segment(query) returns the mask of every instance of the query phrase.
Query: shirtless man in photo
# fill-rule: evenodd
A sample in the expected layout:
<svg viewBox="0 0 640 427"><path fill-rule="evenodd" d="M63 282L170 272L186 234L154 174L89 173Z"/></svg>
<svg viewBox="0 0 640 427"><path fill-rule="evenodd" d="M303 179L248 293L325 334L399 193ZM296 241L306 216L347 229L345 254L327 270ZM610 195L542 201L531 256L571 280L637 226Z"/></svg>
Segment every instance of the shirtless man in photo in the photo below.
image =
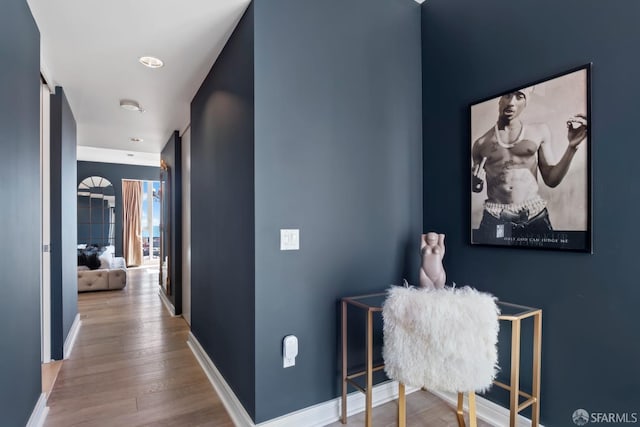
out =
<svg viewBox="0 0 640 427"><path fill-rule="evenodd" d="M497 238L513 236L539 235L553 230L546 207L546 201L540 197L538 189L538 171L547 186L556 187L564 178L579 146L587 135L587 118L583 115L574 116L567 121L568 135L568 145L561 159L556 164L551 147L551 135L548 126L542 123L525 124L518 118L527 104L527 99L531 94L531 88L527 88L503 95L499 100L499 115L496 125L474 142L472 150L472 191L481 192L486 178L487 197L479 230L485 238Z"/></svg>

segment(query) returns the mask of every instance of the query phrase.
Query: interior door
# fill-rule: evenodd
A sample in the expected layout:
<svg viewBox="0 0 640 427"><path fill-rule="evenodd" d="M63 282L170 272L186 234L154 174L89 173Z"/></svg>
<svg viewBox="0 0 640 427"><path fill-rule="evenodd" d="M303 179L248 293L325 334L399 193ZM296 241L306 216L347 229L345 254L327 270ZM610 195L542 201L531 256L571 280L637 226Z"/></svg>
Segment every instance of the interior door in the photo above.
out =
<svg viewBox="0 0 640 427"><path fill-rule="evenodd" d="M187 323L191 326L191 214L190 209L191 205L190 182L190 143L191 133L189 127L182 136L182 209L182 308L182 314Z"/></svg>
<svg viewBox="0 0 640 427"><path fill-rule="evenodd" d="M50 94L49 87L41 80L40 96L41 100L40 117L40 154L41 186L40 190L41 200L41 282L41 358L43 363L48 363L51 359L51 308L50 269L51 265L50 244L50 130Z"/></svg>

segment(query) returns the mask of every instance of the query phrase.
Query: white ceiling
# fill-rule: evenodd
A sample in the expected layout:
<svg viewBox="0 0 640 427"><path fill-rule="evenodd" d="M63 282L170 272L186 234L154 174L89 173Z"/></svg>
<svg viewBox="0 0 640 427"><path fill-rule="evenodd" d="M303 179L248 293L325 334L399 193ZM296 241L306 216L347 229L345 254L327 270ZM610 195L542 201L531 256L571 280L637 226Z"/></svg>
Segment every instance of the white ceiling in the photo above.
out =
<svg viewBox="0 0 640 427"><path fill-rule="evenodd" d="M27 0L41 33L43 70L52 83L63 87L77 122L78 145L130 152L159 153L174 130L184 131L189 123L190 102L251 0ZM166 65L159 69L150 69L138 63L138 57L147 55L160 57ZM135 99L146 112L142 113L124 110L118 106L121 99ZM144 138L143 143L131 143L129 137Z"/></svg>

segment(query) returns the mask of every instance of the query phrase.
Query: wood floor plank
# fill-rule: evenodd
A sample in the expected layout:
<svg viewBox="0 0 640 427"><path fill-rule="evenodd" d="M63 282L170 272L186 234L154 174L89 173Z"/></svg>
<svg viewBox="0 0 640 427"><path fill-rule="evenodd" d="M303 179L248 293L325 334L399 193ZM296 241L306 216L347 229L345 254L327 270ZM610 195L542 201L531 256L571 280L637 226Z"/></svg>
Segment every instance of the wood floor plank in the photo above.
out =
<svg viewBox="0 0 640 427"><path fill-rule="evenodd" d="M61 368L63 361L53 361L42 365L41 371L42 373L42 392L48 395L51 391Z"/></svg>
<svg viewBox="0 0 640 427"><path fill-rule="evenodd" d="M147 364L140 366L127 367L116 371L112 371L103 373L69 378L61 378L58 383L60 391L65 390L72 394L83 391L88 386L92 392L106 391L128 385L134 382L138 384L145 383L150 383L168 378L174 375L190 374L197 370L200 366L193 366L193 360L189 358L185 358L152 364Z"/></svg>
<svg viewBox="0 0 640 427"><path fill-rule="evenodd" d="M73 411L65 410L59 407L50 408L50 412L47 418L46 426L64 426L75 425L79 423L93 421L100 421L113 416L113 414L134 413L137 411L136 398L127 398L107 402L97 405L74 408Z"/></svg>
<svg viewBox="0 0 640 427"><path fill-rule="evenodd" d="M139 410L145 410L156 407L165 405L185 396L196 395L207 391L211 386L208 381L196 382L183 387L179 387L158 392L137 396L137 403ZM216 403L220 400L215 395Z"/></svg>
<svg viewBox="0 0 640 427"><path fill-rule="evenodd" d="M438 397L426 391L417 391L406 396L406 417L407 427L458 427L456 413L456 409ZM392 401L374 408L372 414L372 421L373 427L393 427L397 426L397 405L396 401ZM347 418L347 426L364 426L365 421L363 412ZM494 427L489 424L479 419L478 420L478 427ZM345 426L338 421L327 426L328 427L341 427ZM468 416L465 416L466 425L468 425Z"/></svg>
<svg viewBox="0 0 640 427"><path fill-rule="evenodd" d="M181 348L180 349L135 357L130 357L133 354L137 354L137 352L132 353L130 352L122 354L128 356L121 358L110 355L94 358L94 364L88 364L84 361L79 359L64 361L71 366L58 376L58 380L63 380L87 375L98 374L146 365L161 362L167 364L174 358L189 358L193 357L191 350Z"/></svg>
<svg viewBox="0 0 640 427"><path fill-rule="evenodd" d="M185 426L208 425L231 427L233 423L186 343L189 329L183 319L170 316L158 296L157 274L138 269L128 271L128 284L125 290L83 293L79 294L78 307L82 324L71 355L61 367L47 403L50 409L44 426L140 426L144 425L165 426Z"/></svg>

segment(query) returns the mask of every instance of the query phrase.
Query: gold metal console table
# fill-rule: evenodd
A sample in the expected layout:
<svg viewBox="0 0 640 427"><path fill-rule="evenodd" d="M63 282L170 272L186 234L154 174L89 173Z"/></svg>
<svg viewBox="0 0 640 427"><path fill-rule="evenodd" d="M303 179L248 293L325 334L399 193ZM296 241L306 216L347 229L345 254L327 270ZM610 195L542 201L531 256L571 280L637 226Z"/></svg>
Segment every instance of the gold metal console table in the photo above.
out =
<svg viewBox="0 0 640 427"><path fill-rule="evenodd" d="M341 419L342 425L347 423L347 389L349 384L366 395L365 404L365 427L372 427L372 404L373 372L384 369L384 364L373 366L373 317L374 313L382 312L382 305L386 297L386 292L341 298L342 385L342 396ZM518 413L530 406L532 407L531 427L539 427L540 399L540 378L542 323L542 310L538 309L504 302L498 302L501 312L499 320L511 322L511 376L509 385L495 380L494 384L510 392L510 420L509 427L515 427ZM358 308L366 312L366 337L365 370L348 373L347 344L348 304ZM519 388L520 368L521 322L528 318L533 318L533 352L532 389L529 394ZM356 384L355 379L366 375L365 387ZM525 397L525 401L520 404L520 396Z"/></svg>
<svg viewBox="0 0 640 427"><path fill-rule="evenodd" d="M511 372L510 385L494 380L494 384L510 392L510 418L509 427L515 427L518 413L531 405L531 427L538 427L540 410L540 381L541 359L542 315L542 309L528 307L504 302L497 302L501 310L500 320L511 322ZM530 394L519 389L520 372L521 322L528 318L533 318L533 332L532 389ZM520 403L520 396L526 398L524 402Z"/></svg>
<svg viewBox="0 0 640 427"><path fill-rule="evenodd" d="M365 404L365 427L372 427L372 402L373 372L385 369L383 364L373 367L373 314L377 312L382 312L382 305L386 297L386 292L342 298L341 307L342 355L342 405L341 422L346 425L347 413L347 386L350 384L366 395ZM347 310L349 304L366 311L366 337L365 370L348 374L347 351ZM355 378L361 377L366 374L366 384L363 388L355 382Z"/></svg>

